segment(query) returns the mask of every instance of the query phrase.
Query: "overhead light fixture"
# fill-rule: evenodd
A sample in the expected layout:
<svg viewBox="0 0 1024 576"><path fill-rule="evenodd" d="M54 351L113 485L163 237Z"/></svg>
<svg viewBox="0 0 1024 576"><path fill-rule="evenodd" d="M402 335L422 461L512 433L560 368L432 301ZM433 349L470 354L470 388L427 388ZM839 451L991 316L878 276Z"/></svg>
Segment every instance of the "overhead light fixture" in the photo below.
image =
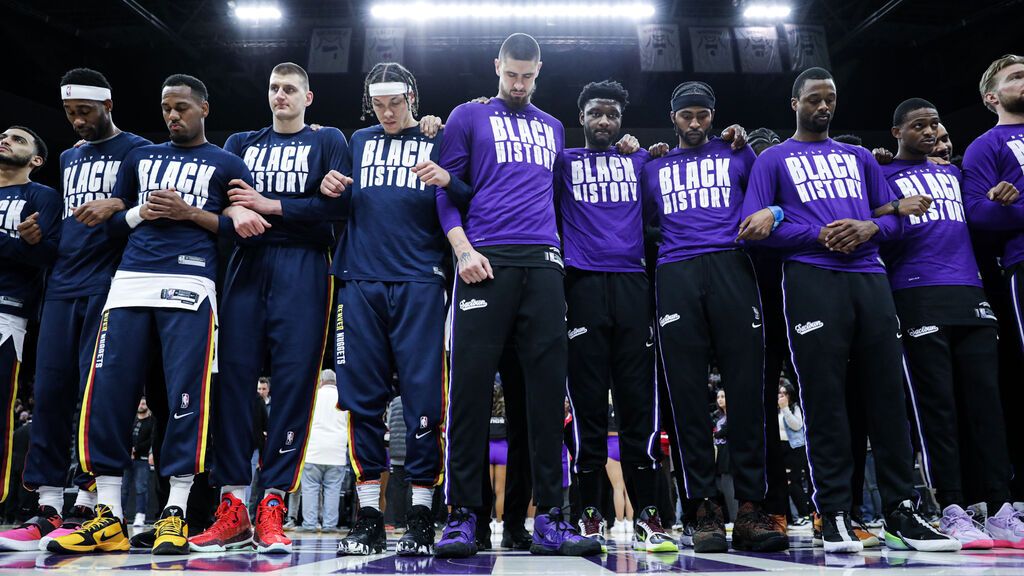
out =
<svg viewBox="0 0 1024 576"><path fill-rule="evenodd" d="M517 2L437 2L415 1L411 2L383 2L373 5L370 10L371 16L378 19L400 19L421 21L438 20L552 19L574 19L583 20L608 19L615 20L619 19L642 20L655 15L655 6L648 2L538 2L525 4Z"/></svg>
<svg viewBox="0 0 1024 576"><path fill-rule="evenodd" d="M240 20L249 22L266 21L276 21L282 19L282 12L276 4L239 4L234 7L234 14Z"/></svg>
<svg viewBox="0 0 1024 576"><path fill-rule="evenodd" d="M744 17L749 19L780 20L786 18L791 14L792 10L790 6L785 5L763 4L750 4L745 9L743 13Z"/></svg>

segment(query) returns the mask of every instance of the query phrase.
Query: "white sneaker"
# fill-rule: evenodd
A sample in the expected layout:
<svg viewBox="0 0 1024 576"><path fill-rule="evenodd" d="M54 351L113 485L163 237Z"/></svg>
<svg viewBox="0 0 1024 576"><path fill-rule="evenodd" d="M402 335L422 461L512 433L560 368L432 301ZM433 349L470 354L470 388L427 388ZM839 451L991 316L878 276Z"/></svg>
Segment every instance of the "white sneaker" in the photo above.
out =
<svg viewBox="0 0 1024 576"><path fill-rule="evenodd" d="M137 513L133 523L133 527L141 527L145 526L145 513Z"/></svg>

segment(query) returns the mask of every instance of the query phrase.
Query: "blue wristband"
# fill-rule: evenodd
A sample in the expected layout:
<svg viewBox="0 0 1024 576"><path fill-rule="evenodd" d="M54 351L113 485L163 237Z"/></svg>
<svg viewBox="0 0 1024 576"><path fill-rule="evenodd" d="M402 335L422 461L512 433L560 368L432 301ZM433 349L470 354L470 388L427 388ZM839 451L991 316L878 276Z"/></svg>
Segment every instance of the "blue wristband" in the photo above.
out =
<svg viewBox="0 0 1024 576"><path fill-rule="evenodd" d="M774 231L784 219L784 212L782 208L776 205L772 205L767 207L772 213L774 218L774 222L772 226L772 231Z"/></svg>

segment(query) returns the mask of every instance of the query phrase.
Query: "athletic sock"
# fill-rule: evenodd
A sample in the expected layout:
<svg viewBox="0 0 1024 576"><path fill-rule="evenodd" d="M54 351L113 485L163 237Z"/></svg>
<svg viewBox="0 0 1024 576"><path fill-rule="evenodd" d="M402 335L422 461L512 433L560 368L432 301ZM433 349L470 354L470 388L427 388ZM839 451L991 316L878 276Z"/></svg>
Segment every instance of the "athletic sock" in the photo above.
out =
<svg viewBox="0 0 1024 576"><path fill-rule="evenodd" d="M221 490L221 497L229 493L239 500L245 503L245 491L248 486L232 485L227 486L223 486Z"/></svg>
<svg viewBox="0 0 1024 576"><path fill-rule="evenodd" d="M366 481L357 484L356 489L360 507L368 507L380 511L380 481Z"/></svg>
<svg viewBox="0 0 1024 576"><path fill-rule="evenodd" d="M79 488L74 506L82 506L91 510L95 509L97 502L97 490L90 490L83 488Z"/></svg>
<svg viewBox="0 0 1024 576"><path fill-rule="evenodd" d="M62 514L63 502L63 488L50 486L41 486L37 489L39 506L49 506L55 509L58 514Z"/></svg>
<svg viewBox="0 0 1024 576"><path fill-rule="evenodd" d="M123 519L123 512L121 504L122 488L122 476L96 476L97 503L106 505L110 510L112 515L119 519Z"/></svg>
<svg viewBox="0 0 1024 576"><path fill-rule="evenodd" d="M420 486L416 485L412 485L412 505L415 506L420 505L431 509L433 498L433 487Z"/></svg>
<svg viewBox="0 0 1024 576"><path fill-rule="evenodd" d="M279 489L269 488L265 490L264 497L271 495L276 495L284 501L287 497L286 492Z"/></svg>
<svg viewBox="0 0 1024 576"><path fill-rule="evenodd" d="M176 506L182 510L183 514L187 508L190 491L194 480L194 475L183 475L181 476L171 476L169 479L170 487L169 494L165 509Z"/></svg>

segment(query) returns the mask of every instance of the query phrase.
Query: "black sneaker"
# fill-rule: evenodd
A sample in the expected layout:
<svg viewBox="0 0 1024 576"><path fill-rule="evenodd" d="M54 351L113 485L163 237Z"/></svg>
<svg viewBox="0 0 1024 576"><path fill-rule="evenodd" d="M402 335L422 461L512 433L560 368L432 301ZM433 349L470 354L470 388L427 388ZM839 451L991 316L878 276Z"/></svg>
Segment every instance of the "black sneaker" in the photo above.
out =
<svg viewBox="0 0 1024 576"><path fill-rule="evenodd" d="M772 552L786 550L789 546L789 540L787 535L779 532L772 519L763 509L759 503L747 501L740 505L734 525L732 544L734 549L758 552Z"/></svg>
<svg viewBox="0 0 1024 576"><path fill-rule="evenodd" d="M386 552L386 535L384 527L383 516L381 512L371 507L361 507L358 513L358 518L354 526L346 537L340 540L337 550L337 555L368 555Z"/></svg>
<svg viewBox="0 0 1024 576"><path fill-rule="evenodd" d="M716 553L728 551L728 543L726 537L724 518L720 506L711 500L705 499L699 503L695 516L693 540L692 538L694 551L700 553Z"/></svg>
<svg viewBox="0 0 1024 576"><path fill-rule="evenodd" d="M884 540L887 547L894 550L913 550L931 552L959 551L962 545L960 541L956 539L941 533L923 518L910 500L905 500L885 516Z"/></svg>
<svg viewBox="0 0 1024 576"><path fill-rule="evenodd" d="M477 518L482 520L475 525L475 538L477 549L477 551L487 551L491 550L491 535L489 510L484 514L478 514Z"/></svg>
<svg viewBox="0 0 1024 576"><path fill-rule="evenodd" d="M511 526L505 525L501 543L501 548L523 551L529 550L532 544L532 535L527 531L523 525Z"/></svg>
<svg viewBox="0 0 1024 576"><path fill-rule="evenodd" d="M396 551L399 556L429 556L433 554L433 548L435 533L431 510L425 506L417 505L411 508L407 515L407 530L399 540L396 547Z"/></svg>
<svg viewBox="0 0 1024 576"><path fill-rule="evenodd" d="M682 527L680 538L680 543L691 548L694 546L694 537L696 530L693 522L685 521Z"/></svg>
<svg viewBox="0 0 1024 576"><path fill-rule="evenodd" d="M841 511L821 514L821 537L825 553L858 553L863 551L863 545L859 539L853 531L848 512Z"/></svg>
<svg viewBox="0 0 1024 576"><path fill-rule="evenodd" d="M151 530L140 531L130 538L130 547L133 549L151 549L154 545L156 537L156 529L149 529Z"/></svg>

